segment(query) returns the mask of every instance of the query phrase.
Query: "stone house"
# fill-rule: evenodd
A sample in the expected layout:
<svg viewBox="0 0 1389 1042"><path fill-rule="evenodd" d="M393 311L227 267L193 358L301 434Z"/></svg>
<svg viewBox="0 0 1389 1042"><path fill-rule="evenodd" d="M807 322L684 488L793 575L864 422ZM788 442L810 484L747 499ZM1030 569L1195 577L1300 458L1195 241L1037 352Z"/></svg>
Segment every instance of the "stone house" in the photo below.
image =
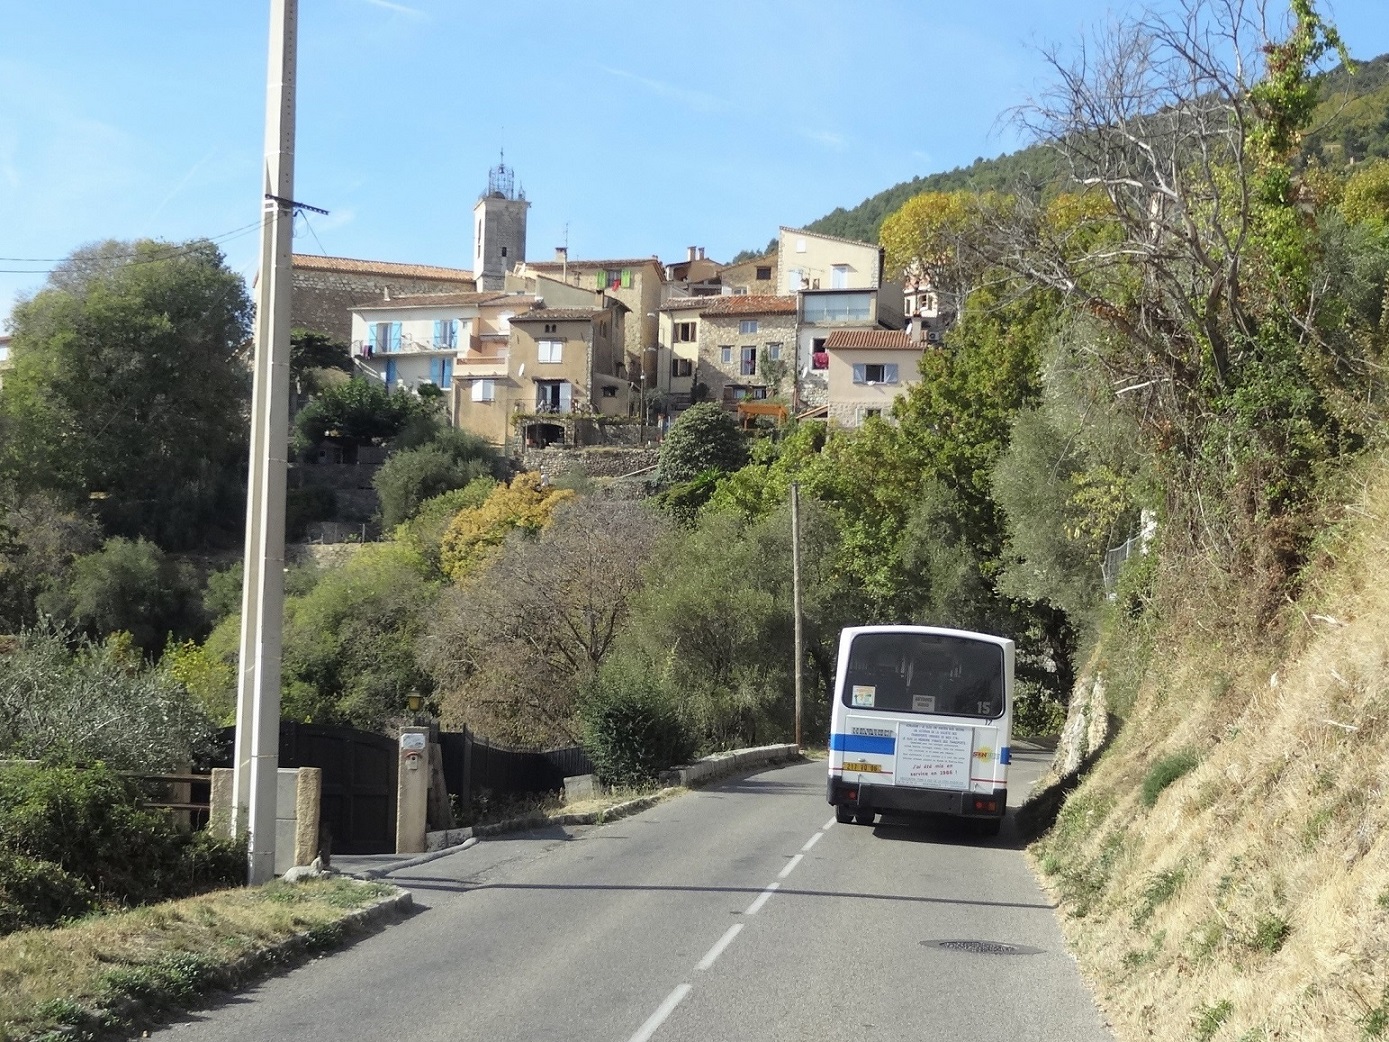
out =
<svg viewBox="0 0 1389 1042"><path fill-rule="evenodd" d="M709 398L731 407L740 401L793 394L794 381L792 358L797 328L797 298L793 296L738 294L709 298L706 306L698 310L697 329L698 364L694 381L706 385ZM686 321L690 311L682 311L680 321ZM780 373L768 371L768 364Z"/></svg>
<svg viewBox="0 0 1389 1042"><path fill-rule="evenodd" d="M666 264L664 294L666 298L681 296L717 295L723 292L720 276L723 266L707 258L703 247L691 246L687 248L687 258L683 261Z"/></svg>
<svg viewBox="0 0 1389 1042"><path fill-rule="evenodd" d="M889 417L894 400L920 380L919 363L927 344L912 338L903 330L871 329L841 330L830 331L823 346L827 355L828 418L841 426L855 428L871 417Z"/></svg>
<svg viewBox="0 0 1389 1042"><path fill-rule="evenodd" d="M291 322L293 327L310 329L347 343L353 339L353 312L358 308L409 295L473 292L476 288L472 271L438 266L295 254L292 258Z"/></svg>
<svg viewBox="0 0 1389 1042"><path fill-rule="evenodd" d="M726 291L759 295L777 294L778 250L772 250L764 254L741 262L723 266L719 273L720 282Z"/></svg>

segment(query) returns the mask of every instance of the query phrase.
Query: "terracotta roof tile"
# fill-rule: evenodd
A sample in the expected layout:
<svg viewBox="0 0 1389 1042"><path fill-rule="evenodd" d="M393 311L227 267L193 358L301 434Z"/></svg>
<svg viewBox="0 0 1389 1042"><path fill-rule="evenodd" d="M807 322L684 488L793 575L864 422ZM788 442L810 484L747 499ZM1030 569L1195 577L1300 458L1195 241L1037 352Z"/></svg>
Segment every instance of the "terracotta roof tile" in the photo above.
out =
<svg viewBox="0 0 1389 1042"><path fill-rule="evenodd" d="M411 294L392 297L388 300L381 300L368 305L358 306L355 310L374 310L416 307L469 307L516 297L516 295L496 292L461 292L457 293ZM521 296L520 300L528 302L531 298Z"/></svg>
<svg viewBox="0 0 1389 1042"><path fill-rule="evenodd" d="M924 351L926 344L912 342L905 331L895 330L873 329L875 330L835 330L826 338L824 346L826 351L859 349Z"/></svg>
<svg viewBox="0 0 1389 1042"><path fill-rule="evenodd" d="M696 307L703 308L708 306L711 301L718 299L719 295L713 294L695 297L682 297L669 299L661 306L661 310L683 310Z"/></svg>
<svg viewBox="0 0 1389 1042"><path fill-rule="evenodd" d="M474 276L472 271L438 266L413 264L311 255L293 254L291 267L306 270L316 270L442 280L461 282L474 282Z"/></svg>
<svg viewBox="0 0 1389 1042"><path fill-rule="evenodd" d="M711 304L700 314L713 315L788 314L795 314L797 310L797 297L789 295L746 294L736 294L708 298Z"/></svg>
<svg viewBox="0 0 1389 1042"><path fill-rule="evenodd" d="M601 308L537 308L515 316L509 320L513 323L524 321L584 321L591 320L594 316L608 313L611 309Z"/></svg>

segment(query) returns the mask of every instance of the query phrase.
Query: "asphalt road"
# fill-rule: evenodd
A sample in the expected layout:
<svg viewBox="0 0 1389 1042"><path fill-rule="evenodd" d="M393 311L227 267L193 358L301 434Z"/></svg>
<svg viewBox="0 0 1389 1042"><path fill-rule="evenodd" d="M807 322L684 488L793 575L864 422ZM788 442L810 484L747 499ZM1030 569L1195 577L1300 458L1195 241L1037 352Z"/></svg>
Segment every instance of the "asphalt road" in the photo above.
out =
<svg viewBox="0 0 1389 1042"><path fill-rule="evenodd" d="M550 830L490 841L391 877L414 893L419 911L414 917L155 1033L178 1042L243 1042L300 1037L335 1040L559 1040L621 1042L697 1040L1062 1040L1111 1040L1062 942L1051 903L1037 887L1006 826L1000 838L982 841L948 825L924 826L889 820L873 828L836 824L824 797L824 763L816 762L762 772L671 800L612 825ZM1009 786L1017 798L1042 768L1043 753L1017 757ZM979 953L933 942L992 941L1031 953Z"/></svg>

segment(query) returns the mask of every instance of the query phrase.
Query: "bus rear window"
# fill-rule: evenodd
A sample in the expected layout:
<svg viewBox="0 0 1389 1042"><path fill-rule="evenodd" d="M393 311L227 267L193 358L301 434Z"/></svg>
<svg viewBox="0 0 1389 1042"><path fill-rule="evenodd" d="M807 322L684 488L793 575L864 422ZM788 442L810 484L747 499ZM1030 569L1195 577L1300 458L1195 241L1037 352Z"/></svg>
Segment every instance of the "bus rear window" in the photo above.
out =
<svg viewBox="0 0 1389 1042"><path fill-rule="evenodd" d="M853 638L842 695L843 704L854 709L971 717L998 718L1004 710L1004 649L992 643L945 635L904 632L862 633Z"/></svg>

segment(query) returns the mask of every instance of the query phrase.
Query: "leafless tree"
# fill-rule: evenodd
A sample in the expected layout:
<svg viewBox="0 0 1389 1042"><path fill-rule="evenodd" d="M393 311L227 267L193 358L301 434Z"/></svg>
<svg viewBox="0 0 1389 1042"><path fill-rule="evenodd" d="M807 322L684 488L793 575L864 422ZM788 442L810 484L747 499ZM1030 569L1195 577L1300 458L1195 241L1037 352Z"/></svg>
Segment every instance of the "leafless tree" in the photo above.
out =
<svg viewBox="0 0 1389 1042"><path fill-rule="evenodd" d="M667 525L658 515L635 502L602 501L586 497L564 505L538 539L512 538L495 561L465 584L445 593L423 650L425 662L439 685L446 724L466 724L494 738L534 745L577 741L576 702L582 684L604 661L626 616L630 599L642 583L642 573Z"/></svg>

